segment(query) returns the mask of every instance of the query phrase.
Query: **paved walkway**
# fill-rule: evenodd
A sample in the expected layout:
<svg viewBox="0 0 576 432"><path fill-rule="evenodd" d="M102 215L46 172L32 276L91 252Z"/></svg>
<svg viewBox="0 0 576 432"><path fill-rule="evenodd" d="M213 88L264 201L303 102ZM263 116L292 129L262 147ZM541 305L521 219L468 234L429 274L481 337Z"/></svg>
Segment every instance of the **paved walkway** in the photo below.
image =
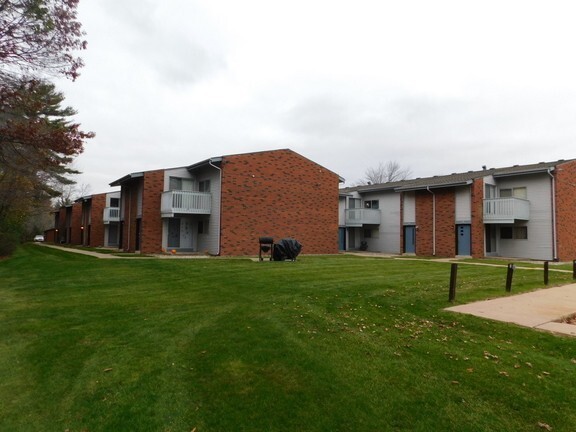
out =
<svg viewBox="0 0 576 432"><path fill-rule="evenodd" d="M123 258L112 254L104 253L100 253L92 251L84 250L68 247L63 247L51 244L43 243L33 243L41 246L60 250L68 252L74 253L91 256L104 259L117 259Z"/></svg>
<svg viewBox="0 0 576 432"><path fill-rule="evenodd" d="M560 319L576 314L576 283L564 286L541 289L536 291L462 305L447 308L446 310L461 313L471 314L476 316L515 324L536 329L569 335L576 336L576 325L558 322Z"/></svg>
<svg viewBox="0 0 576 432"><path fill-rule="evenodd" d="M186 254L182 255L162 254L157 254L142 256L135 254L132 256L123 256L110 253L102 253L95 251L84 250L71 247L66 247L45 243L33 243L42 246L57 249L68 252L90 256L103 259L139 259L150 258L173 259L203 259L210 258L210 255L200 254ZM115 253L122 253L119 251L115 251Z"/></svg>

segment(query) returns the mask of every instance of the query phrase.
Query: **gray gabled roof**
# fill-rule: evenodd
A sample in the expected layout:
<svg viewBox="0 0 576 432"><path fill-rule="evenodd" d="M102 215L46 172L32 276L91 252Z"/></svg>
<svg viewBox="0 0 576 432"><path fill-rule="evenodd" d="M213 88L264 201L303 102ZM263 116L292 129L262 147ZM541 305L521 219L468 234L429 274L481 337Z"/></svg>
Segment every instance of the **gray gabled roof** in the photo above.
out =
<svg viewBox="0 0 576 432"><path fill-rule="evenodd" d="M118 179L108 184L113 187L116 186L121 186L122 184L123 183L127 181L135 178L139 178L144 176L144 172L139 172L135 173L132 173Z"/></svg>
<svg viewBox="0 0 576 432"><path fill-rule="evenodd" d="M406 191L449 187L460 186L470 184L476 179L491 175L496 178L517 175L524 175L543 172L552 171L559 165L576 159L572 159L566 160L562 159L554 162L541 162L536 164L522 165L516 165L508 167L498 168L492 168L447 175L436 176L379 184L345 188L340 190L348 193L355 191L360 193L391 190L398 191Z"/></svg>

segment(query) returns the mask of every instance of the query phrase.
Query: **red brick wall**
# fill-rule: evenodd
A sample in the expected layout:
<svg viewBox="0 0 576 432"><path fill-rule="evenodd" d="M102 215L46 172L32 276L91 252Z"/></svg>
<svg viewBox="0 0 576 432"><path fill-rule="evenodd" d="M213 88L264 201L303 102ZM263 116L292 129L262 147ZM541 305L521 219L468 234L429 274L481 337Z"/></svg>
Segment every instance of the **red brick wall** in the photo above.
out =
<svg viewBox="0 0 576 432"><path fill-rule="evenodd" d="M439 189L434 191L436 198L436 256L445 257L453 257L456 253L456 238L455 215L455 192L454 188L448 188L444 189Z"/></svg>
<svg viewBox="0 0 576 432"><path fill-rule="evenodd" d="M485 249L484 245L485 239L485 234L483 216L484 180L482 178L478 179L475 179L473 184L471 186L471 253L473 258L480 258L484 257Z"/></svg>
<svg viewBox="0 0 576 432"><path fill-rule="evenodd" d="M427 191L416 191L415 196L416 226L417 224L416 235L416 255L431 256L433 253L433 205L432 194Z"/></svg>
<svg viewBox="0 0 576 432"><path fill-rule="evenodd" d="M71 227L71 236L70 243L74 245L82 245L82 203L79 202L72 205L72 215L70 229Z"/></svg>
<svg viewBox="0 0 576 432"><path fill-rule="evenodd" d="M103 213L106 203L106 193L93 195L91 200L90 229L90 247L100 247L104 246L104 232Z"/></svg>
<svg viewBox="0 0 576 432"><path fill-rule="evenodd" d="M338 253L338 176L330 171L290 150L279 150L266 152L228 156L222 161L221 235L221 255L255 255L258 251L258 237L263 236L272 236L276 241L282 238L296 238L303 246L302 253Z"/></svg>
<svg viewBox="0 0 576 432"><path fill-rule="evenodd" d="M434 218L433 210L434 206L433 199L435 199L435 255L442 257L451 257L455 256L455 193L454 188L448 188L444 189L435 189L431 192L427 191L416 191L416 222L417 226L416 241L416 255L430 256L434 254Z"/></svg>
<svg viewBox="0 0 576 432"><path fill-rule="evenodd" d="M56 235L55 242L60 243L66 240L67 231L66 224L66 207L61 207L58 212L57 225L55 223L55 229L58 231L54 234Z"/></svg>
<svg viewBox="0 0 576 432"><path fill-rule="evenodd" d="M140 247L141 253L160 253L162 248L162 230L161 207L161 197L164 185L164 170L144 172L143 188L142 209L141 242Z"/></svg>
<svg viewBox="0 0 576 432"><path fill-rule="evenodd" d="M557 249L558 259L561 261L570 261L576 259L576 162L573 161L558 165L555 172L556 202Z"/></svg>
<svg viewBox="0 0 576 432"><path fill-rule="evenodd" d="M82 232L83 237L82 238L82 245L89 246L88 240L89 224L89 214L91 206L91 199L87 199L82 201L82 210L81 225L85 228Z"/></svg>

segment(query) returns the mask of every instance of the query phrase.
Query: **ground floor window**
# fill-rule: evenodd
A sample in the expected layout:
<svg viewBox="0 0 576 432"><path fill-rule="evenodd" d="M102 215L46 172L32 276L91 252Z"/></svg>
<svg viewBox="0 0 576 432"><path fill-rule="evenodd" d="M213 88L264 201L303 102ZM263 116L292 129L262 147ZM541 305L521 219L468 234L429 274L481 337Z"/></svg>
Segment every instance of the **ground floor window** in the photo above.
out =
<svg viewBox="0 0 576 432"><path fill-rule="evenodd" d="M516 239L520 240L520 239L524 240L528 239L528 235L527 226L502 226L500 229L500 239Z"/></svg>
<svg viewBox="0 0 576 432"><path fill-rule="evenodd" d="M209 232L209 221L207 220L203 221L199 221L198 224L198 234L208 234Z"/></svg>

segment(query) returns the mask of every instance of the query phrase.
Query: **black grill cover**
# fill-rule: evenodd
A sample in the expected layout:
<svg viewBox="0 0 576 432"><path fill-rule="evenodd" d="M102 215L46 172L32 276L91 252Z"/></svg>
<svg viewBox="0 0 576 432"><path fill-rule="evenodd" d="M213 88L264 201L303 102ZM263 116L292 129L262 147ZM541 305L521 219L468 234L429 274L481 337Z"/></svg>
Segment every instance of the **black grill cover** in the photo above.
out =
<svg viewBox="0 0 576 432"><path fill-rule="evenodd" d="M276 261L283 261L287 259L294 261L301 251L302 245L298 241L294 239L289 238L287 239L282 239L274 245L273 258Z"/></svg>

